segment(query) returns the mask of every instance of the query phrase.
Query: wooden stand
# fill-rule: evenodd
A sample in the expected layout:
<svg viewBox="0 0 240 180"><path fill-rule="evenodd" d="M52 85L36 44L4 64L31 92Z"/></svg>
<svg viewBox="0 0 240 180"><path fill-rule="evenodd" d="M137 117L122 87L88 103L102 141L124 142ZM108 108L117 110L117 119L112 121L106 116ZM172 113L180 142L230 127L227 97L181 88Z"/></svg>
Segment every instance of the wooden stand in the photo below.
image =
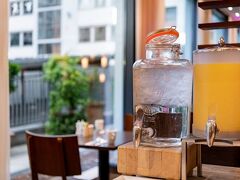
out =
<svg viewBox="0 0 240 180"><path fill-rule="evenodd" d="M181 175L182 151L181 147L169 148L160 148L140 146L139 148L134 148L133 143L131 142L118 147L118 172L122 174L128 175L132 175L152 177L158 178L175 179L181 179ZM187 152L188 160L187 158L186 173L191 174L193 169L197 164L196 158L197 156L197 146L193 144L188 144L188 148L186 148Z"/></svg>
<svg viewBox="0 0 240 180"><path fill-rule="evenodd" d="M197 156L195 157L197 162L197 176L202 176L202 172L201 153L201 145L207 145L207 143L206 139L200 138L198 138L192 135L189 136L189 137L182 139L182 171L181 176L182 174L182 180L187 180L188 170L188 159L193 157L190 157L188 152L189 144L197 146ZM219 139L215 139L213 147L214 146L218 146L233 147L240 147L240 140L229 140Z"/></svg>

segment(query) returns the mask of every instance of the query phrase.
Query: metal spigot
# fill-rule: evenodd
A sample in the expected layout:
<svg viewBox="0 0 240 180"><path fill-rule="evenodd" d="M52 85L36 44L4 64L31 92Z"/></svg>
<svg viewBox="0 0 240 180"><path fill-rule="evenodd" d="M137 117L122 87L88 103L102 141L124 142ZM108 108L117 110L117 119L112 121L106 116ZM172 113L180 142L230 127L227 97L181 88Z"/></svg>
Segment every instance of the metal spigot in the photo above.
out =
<svg viewBox="0 0 240 180"><path fill-rule="evenodd" d="M144 115L144 111L142 106L137 106L136 109L136 117L133 128L133 143L135 148L138 148L140 144L141 140L142 130L142 126Z"/></svg>
<svg viewBox="0 0 240 180"><path fill-rule="evenodd" d="M206 134L207 144L210 148L214 143L214 142L217 132L218 134L219 129L217 128L217 124L215 118L209 118L206 124Z"/></svg>
<svg viewBox="0 0 240 180"><path fill-rule="evenodd" d="M224 47L225 45L225 41L223 37L220 37L219 41L218 42L218 46L220 47Z"/></svg>
<svg viewBox="0 0 240 180"><path fill-rule="evenodd" d="M135 148L138 148L140 144L141 138L141 127L139 126L134 126L133 129L133 143Z"/></svg>

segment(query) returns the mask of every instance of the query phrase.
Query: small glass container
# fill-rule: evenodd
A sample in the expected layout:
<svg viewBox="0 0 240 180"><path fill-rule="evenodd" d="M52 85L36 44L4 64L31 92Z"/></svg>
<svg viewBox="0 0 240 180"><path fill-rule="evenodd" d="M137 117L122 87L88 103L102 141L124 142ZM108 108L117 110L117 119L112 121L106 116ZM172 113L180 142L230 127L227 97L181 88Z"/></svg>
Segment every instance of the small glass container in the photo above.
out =
<svg viewBox="0 0 240 180"><path fill-rule="evenodd" d="M146 45L146 58L136 61L133 66L133 97L135 118L133 131L134 135L133 141L137 148L139 144L149 146L166 147L179 146L181 143L181 139L189 134L189 116L191 108L192 96L192 81L193 67L189 60L184 59L180 59L180 45L173 42L178 38L178 33L174 27L159 30L148 35Z"/></svg>

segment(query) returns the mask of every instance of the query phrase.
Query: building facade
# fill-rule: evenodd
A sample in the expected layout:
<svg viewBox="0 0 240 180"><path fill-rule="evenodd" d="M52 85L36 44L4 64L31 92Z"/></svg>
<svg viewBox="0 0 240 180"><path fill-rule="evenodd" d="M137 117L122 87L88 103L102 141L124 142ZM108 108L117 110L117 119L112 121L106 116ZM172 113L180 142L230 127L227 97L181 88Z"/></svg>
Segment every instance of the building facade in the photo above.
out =
<svg viewBox="0 0 240 180"><path fill-rule="evenodd" d="M115 33L117 17L117 11L114 0L50 0L9 0L9 11L9 59L36 58L45 58L52 54L70 55L77 56L92 56L113 55L115 52Z"/></svg>

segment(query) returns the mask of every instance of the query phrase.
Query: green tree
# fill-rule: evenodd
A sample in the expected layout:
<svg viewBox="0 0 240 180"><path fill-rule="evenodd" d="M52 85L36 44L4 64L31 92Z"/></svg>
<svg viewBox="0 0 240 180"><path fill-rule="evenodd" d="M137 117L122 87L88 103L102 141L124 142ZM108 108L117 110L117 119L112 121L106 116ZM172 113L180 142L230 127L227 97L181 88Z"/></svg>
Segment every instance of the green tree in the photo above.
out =
<svg viewBox="0 0 240 180"><path fill-rule="evenodd" d="M13 82L15 82L15 78L18 74L21 69L19 65L14 63L9 63L9 86L10 92L13 92L16 88L16 84Z"/></svg>
<svg viewBox="0 0 240 180"><path fill-rule="evenodd" d="M54 56L48 60L48 62L44 64L44 75L45 79L49 82L50 86L50 103L49 118L46 124L46 132L50 134L65 134L74 133L75 129L75 124L77 120L82 119L86 120L86 109L88 104L89 98L89 79L86 73L80 68L78 59L65 56Z"/></svg>

